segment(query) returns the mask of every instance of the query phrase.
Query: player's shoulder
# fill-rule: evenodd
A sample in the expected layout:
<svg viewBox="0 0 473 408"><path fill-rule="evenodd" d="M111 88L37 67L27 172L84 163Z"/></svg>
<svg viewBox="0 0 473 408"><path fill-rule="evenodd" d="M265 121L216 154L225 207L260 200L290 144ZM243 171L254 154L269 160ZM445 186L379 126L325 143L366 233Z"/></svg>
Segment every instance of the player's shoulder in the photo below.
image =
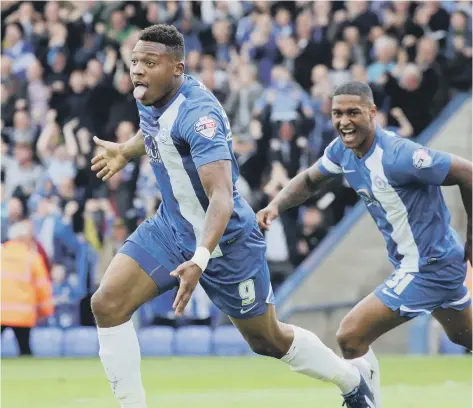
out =
<svg viewBox="0 0 473 408"><path fill-rule="evenodd" d="M385 163L392 163L396 161L406 150L411 150L413 142L400 136L393 131L388 130L379 128L377 131L377 142L383 150L383 158Z"/></svg>
<svg viewBox="0 0 473 408"><path fill-rule="evenodd" d="M212 123L210 122L220 122L225 123L226 115L224 109L214 95L203 84L192 77L186 76L186 86L182 93L186 99L183 103L179 114L181 123L190 124L195 127L199 128L203 126L208 128Z"/></svg>
<svg viewBox="0 0 473 408"><path fill-rule="evenodd" d="M397 173L402 173L409 169L413 166L418 168L420 165L424 165L431 159L426 147L408 139L402 137L393 132L386 131L384 130L380 140L383 150L383 166L387 174L393 175Z"/></svg>
<svg viewBox="0 0 473 408"><path fill-rule="evenodd" d="M205 85L193 77L186 75L184 80L186 81L185 86L182 92L185 98L185 101L183 105L184 110L189 110L201 108L209 108L216 107L220 106L219 102L209 89L205 87Z"/></svg>
<svg viewBox="0 0 473 408"><path fill-rule="evenodd" d="M325 154L331 158L338 158L340 159L346 153L350 151L343 143L340 137L337 136L326 148L325 150Z"/></svg>

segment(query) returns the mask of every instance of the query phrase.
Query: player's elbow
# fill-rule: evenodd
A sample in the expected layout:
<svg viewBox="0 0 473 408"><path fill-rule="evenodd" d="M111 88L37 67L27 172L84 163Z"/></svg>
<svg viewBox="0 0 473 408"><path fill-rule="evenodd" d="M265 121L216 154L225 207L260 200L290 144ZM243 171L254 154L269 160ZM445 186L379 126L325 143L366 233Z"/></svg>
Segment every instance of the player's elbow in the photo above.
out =
<svg viewBox="0 0 473 408"><path fill-rule="evenodd" d="M222 211L230 217L233 212L234 207L234 203L233 192L226 189L217 189L209 198L209 202L211 203L213 202L217 204Z"/></svg>

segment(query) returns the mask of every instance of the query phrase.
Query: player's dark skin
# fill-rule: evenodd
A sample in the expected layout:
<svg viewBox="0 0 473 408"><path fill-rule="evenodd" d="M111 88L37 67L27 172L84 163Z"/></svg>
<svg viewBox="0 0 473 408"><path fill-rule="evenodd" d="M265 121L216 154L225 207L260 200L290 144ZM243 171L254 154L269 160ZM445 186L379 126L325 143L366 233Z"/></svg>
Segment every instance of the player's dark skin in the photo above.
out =
<svg viewBox="0 0 473 408"><path fill-rule="evenodd" d="M370 344L385 333L409 320L408 318L400 316L399 311L393 311L383 304L380 299L372 293L365 298L350 311L341 322L337 335L337 340L345 358L351 359L363 356L368 352ZM375 138L375 126L376 106L368 98L355 95L336 95L332 101L332 122L345 146L351 149L357 157L361 158L368 152ZM315 164L295 177L278 195L268 206L257 214L259 226L265 230L269 228L272 221L283 211L294 206L301 204L314 194L321 182L329 177L322 174ZM465 247L465 260L472 261L471 217L472 201L472 163L459 157L452 155L451 169L442 185L448 186L455 185L459 186L464 206L468 216L468 229ZM470 350L472 349L472 310L471 306L459 312L453 308L435 310L432 314L442 325L449 337L454 343L459 344ZM342 132L349 129L356 129L355 135L347 138Z"/></svg>
<svg viewBox="0 0 473 408"><path fill-rule="evenodd" d="M139 265L136 261L124 254L118 253L111 262L97 291L92 298L92 308L99 327L113 327L128 321L136 310L147 301L159 294L159 289L151 278ZM184 67L181 57L171 52L162 44L140 40L135 47L132 54L130 73L134 85L144 85L147 89L140 101L143 105L161 107L173 98L182 83ZM233 190L231 161L221 160L199 167L198 174L209 201L209 205L205 217L203 239L198 245L206 247L211 253L222 237L233 211ZM277 321L274 305L268 305L267 313L253 318L232 320L254 351L259 354L280 358L286 354L293 341L293 329L287 325ZM140 130L135 137L122 144L111 143L94 138L95 143L105 150L92 159L92 170L97 172L97 177L105 181L122 169L131 158L146 154L142 135ZM186 261L169 274L179 278L180 283L178 292L173 305L177 316L182 314L203 272L194 262Z"/></svg>

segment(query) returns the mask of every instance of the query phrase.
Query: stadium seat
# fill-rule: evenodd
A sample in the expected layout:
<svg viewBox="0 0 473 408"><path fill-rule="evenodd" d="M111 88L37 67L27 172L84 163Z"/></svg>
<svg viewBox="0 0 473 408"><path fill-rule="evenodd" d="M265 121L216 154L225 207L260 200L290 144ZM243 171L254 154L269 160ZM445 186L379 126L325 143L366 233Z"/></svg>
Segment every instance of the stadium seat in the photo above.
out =
<svg viewBox="0 0 473 408"><path fill-rule="evenodd" d="M177 329L175 339L176 354L181 355L206 356L211 354L211 341L212 333L210 328L206 326L188 326Z"/></svg>
<svg viewBox="0 0 473 408"><path fill-rule="evenodd" d="M1 339L1 358L12 357L17 357L19 354L19 349L15 335L11 328L6 328L2 334Z"/></svg>
<svg viewBox="0 0 473 408"><path fill-rule="evenodd" d="M32 352L35 357L58 357L62 355L63 349L63 332L61 329L54 327L36 327L31 330L30 345Z"/></svg>
<svg viewBox="0 0 473 408"><path fill-rule="evenodd" d="M151 326L143 328L139 331L138 336L141 351L143 356L168 356L173 354L173 344L175 332L173 328L162 326Z"/></svg>
<svg viewBox="0 0 473 408"><path fill-rule="evenodd" d="M66 330L64 336L64 355L67 357L94 357L98 356L99 347L97 331L96 327L75 327Z"/></svg>
<svg viewBox="0 0 473 408"><path fill-rule="evenodd" d="M244 355L249 354L250 350L249 346L240 333L233 325L226 325L218 327L214 330L213 337L213 349L215 354L221 356L233 356Z"/></svg>

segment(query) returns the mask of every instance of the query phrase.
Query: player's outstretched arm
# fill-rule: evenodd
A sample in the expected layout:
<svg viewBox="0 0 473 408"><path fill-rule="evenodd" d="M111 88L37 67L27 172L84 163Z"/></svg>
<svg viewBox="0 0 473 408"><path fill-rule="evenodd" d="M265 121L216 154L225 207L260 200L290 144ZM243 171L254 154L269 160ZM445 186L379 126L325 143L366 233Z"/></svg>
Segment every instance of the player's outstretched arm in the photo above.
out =
<svg viewBox="0 0 473 408"><path fill-rule="evenodd" d="M134 157L139 157L146 154L144 143L141 130L140 129L134 137L123 143L116 143L104 141L96 137L93 139L96 144L104 149L102 153L94 157L91 162L93 171L97 171L97 177L105 181L109 179L120 170L125 167L129 160Z"/></svg>
<svg viewBox="0 0 473 408"><path fill-rule="evenodd" d="M267 207L258 212L257 217L258 223L261 229L266 230L270 227L272 220L278 217L280 213L292 207L302 204L314 194L322 181L332 176L322 174L318 167L318 163L316 163L309 168L299 174L290 181L276 196L268 205Z"/></svg>
<svg viewBox="0 0 473 408"><path fill-rule="evenodd" d="M472 182L473 164L469 161L454 155L451 155L451 164L450 169L442 185L457 185L459 186L462 199L468 217L467 236L465 248L465 261L468 260L472 263Z"/></svg>

